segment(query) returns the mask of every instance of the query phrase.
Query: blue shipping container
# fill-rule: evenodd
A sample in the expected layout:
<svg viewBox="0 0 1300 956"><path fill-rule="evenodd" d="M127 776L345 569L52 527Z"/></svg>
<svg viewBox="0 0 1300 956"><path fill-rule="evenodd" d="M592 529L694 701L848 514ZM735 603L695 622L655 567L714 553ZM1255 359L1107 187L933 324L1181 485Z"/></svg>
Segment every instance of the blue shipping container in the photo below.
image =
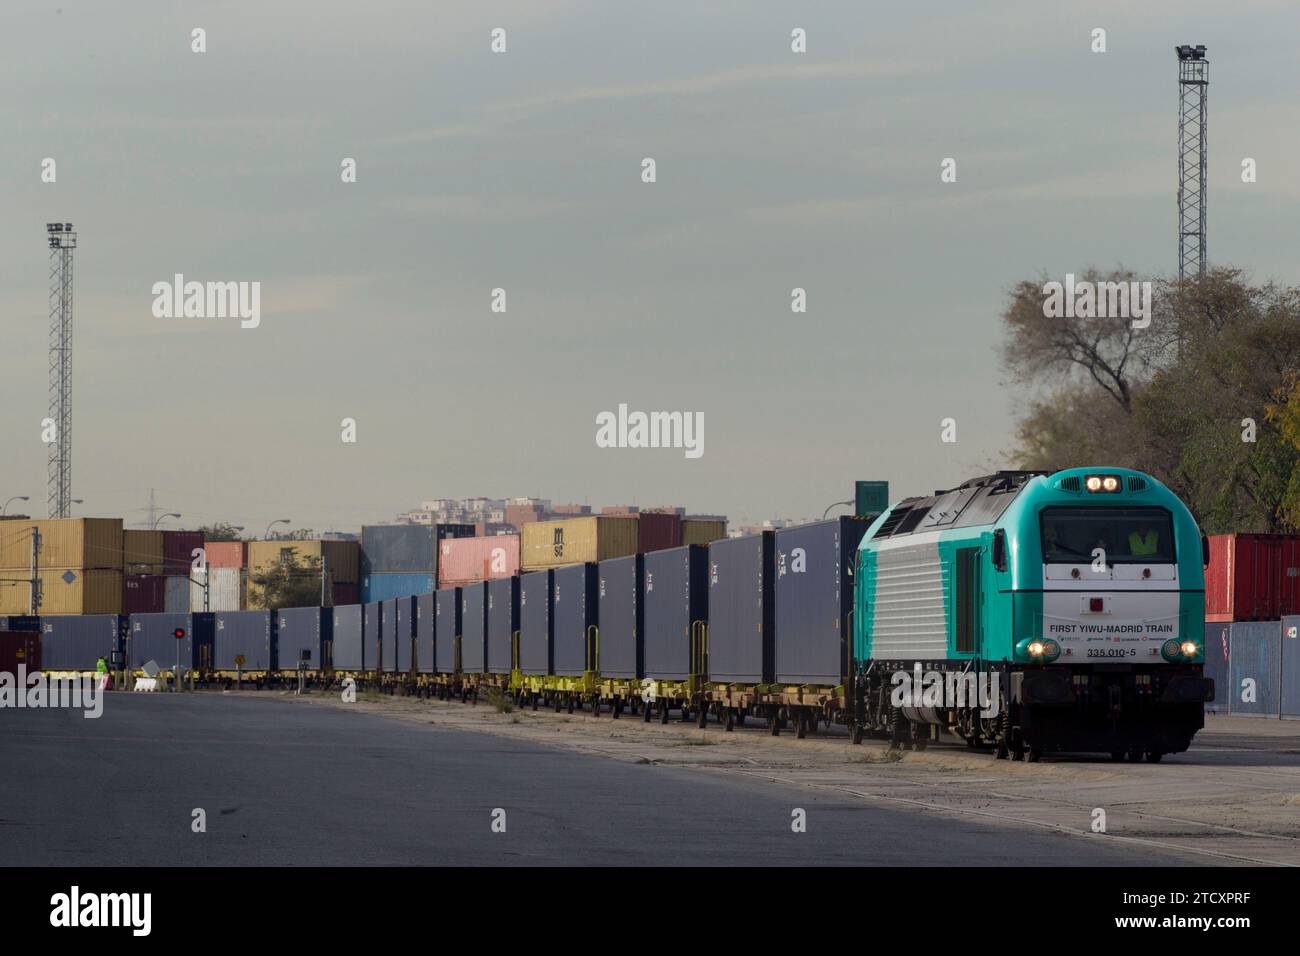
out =
<svg viewBox="0 0 1300 956"><path fill-rule="evenodd" d="M276 668L275 653L274 612L251 610L216 612L214 616L213 655L213 668L220 671L234 671L242 667L243 671L270 671ZM242 656L242 665L235 660Z"/></svg>
<svg viewBox="0 0 1300 956"><path fill-rule="evenodd" d="M462 632L462 599L461 588L455 587L437 590L434 595L435 622L434 627L434 647L435 673L444 674L452 674L456 672L458 665L456 650Z"/></svg>
<svg viewBox="0 0 1300 956"><path fill-rule="evenodd" d="M334 671L361 672L370 670L373 663L373 650L368 649L365 639L364 610L362 605L345 605L333 607L333 628L331 650L331 661Z"/></svg>
<svg viewBox="0 0 1300 956"><path fill-rule="evenodd" d="M60 615L46 617L39 621L42 669L47 672L68 671L94 671L101 656L111 667L114 652L120 650L122 619L117 615ZM31 630L31 627L15 628L11 624L10 630Z"/></svg>
<svg viewBox="0 0 1300 956"><path fill-rule="evenodd" d="M197 670L210 666L213 629L213 613L164 612L131 615L127 641L127 653L130 669L140 669L152 659L160 669L169 671L175 668L178 660L182 671ZM179 629L184 633L183 638L177 639L174 633Z"/></svg>
<svg viewBox="0 0 1300 956"><path fill-rule="evenodd" d="M417 673L426 674L435 673L435 664L436 660L434 647L435 635L435 596L431 593L416 597L413 602L415 617L415 660Z"/></svg>
<svg viewBox="0 0 1300 956"><path fill-rule="evenodd" d="M425 593L430 593L434 590L435 576L429 573L373 573L362 576L360 600L364 603L387 601L395 598L410 597Z"/></svg>
<svg viewBox="0 0 1300 956"><path fill-rule="evenodd" d="M296 670L300 661L304 662L306 670L316 670L324 668L327 662L326 649L332 637L333 608L304 607L280 610L277 614L277 666L284 671Z"/></svg>
<svg viewBox="0 0 1300 956"><path fill-rule="evenodd" d="M416 627L415 596L393 599L396 649L396 671L401 674L410 674L412 670L412 661Z"/></svg>
<svg viewBox="0 0 1300 956"><path fill-rule="evenodd" d="M514 634L519 628L519 577L513 576L508 578L495 579L487 582L488 597L486 663L486 673L509 674L513 666L513 646Z"/></svg>
<svg viewBox="0 0 1300 956"><path fill-rule="evenodd" d="M691 676L693 665L692 654L699 651L694 645L702 623L707 621L707 549L700 545L658 551L644 555L644 613L644 659L645 677L660 680L684 680Z"/></svg>
<svg viewBox="0 0 1300 956"><path fill-rule="evenodd" d="M594 669L596 652L596 637L589 629L595 626L598 620L598 568L594 562L558 568L554 572L553 599L554 632L553 673L560 676L581 676L587 669Z"/></svg>
<svg viewBox="0 0 1300 956"><path fill-rule="evenodd" d="M545 570L520 574L520 634L519 665L521 672L528 675L541 676L553 673L551 666L552 640L552 570Z"/></svg>
<svg viewBox="0 0 1300 956"><path fill-rule="evenodd" d="M643 661L643 559L642 554L600 561L598 566L599 580L600 671L603 676L621 679L636 679L644 676Z"/></svg>
<svg viewBox="0 0 1300 956"><path fill-rule="evenodd" d="M487 593L486 581L461 587L461 653L460 660L462 673L484 673L486 661Z"/></svg>

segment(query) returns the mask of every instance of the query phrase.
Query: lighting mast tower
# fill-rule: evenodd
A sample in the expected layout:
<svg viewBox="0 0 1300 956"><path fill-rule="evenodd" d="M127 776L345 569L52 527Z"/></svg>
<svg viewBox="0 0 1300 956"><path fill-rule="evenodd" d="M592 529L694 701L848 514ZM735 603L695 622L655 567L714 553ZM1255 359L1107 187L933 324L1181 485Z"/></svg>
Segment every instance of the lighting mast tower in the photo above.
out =
<svg viewBox="0 0 1300 956"><path fill-rule="evenodd" d="M1190 274L1202 279L1206 272L1207 126L1208 64L1205 45L1180 45L1175 47L1179 63L1180 108L1179 113L1179 260L1178 275L1181 280Z"/></svg>
<svg viewBox="0 0 1300 956"><path fill-rule="evenodd" d="M48 492L47 515L52 518L64 518L70 516L71 502L71 361L73 304L73 252L76 247L76 234L71 223L48 223L47 227L50 270L49 314L50 318L49 359L49 419L55 430L52 441L48 445Z"/></svg>

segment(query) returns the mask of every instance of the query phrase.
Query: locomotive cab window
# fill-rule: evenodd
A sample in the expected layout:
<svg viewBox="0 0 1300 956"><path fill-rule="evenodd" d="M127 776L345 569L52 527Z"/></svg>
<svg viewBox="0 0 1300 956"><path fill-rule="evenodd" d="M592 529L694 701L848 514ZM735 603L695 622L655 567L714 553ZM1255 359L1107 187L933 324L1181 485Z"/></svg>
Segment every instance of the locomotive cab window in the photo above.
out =
<svg viewBox="0 0 1300 956"><path fill-rule="evenodd" d="M1169 512L1160 508L1125 507L1111 508L1054 507L1044 509L1040 516L1043 558L1045 564L1075 564L1092 563L1094 549L1103 548L1107 564L1174 564L1175 556L1172 521Z"/></svg>

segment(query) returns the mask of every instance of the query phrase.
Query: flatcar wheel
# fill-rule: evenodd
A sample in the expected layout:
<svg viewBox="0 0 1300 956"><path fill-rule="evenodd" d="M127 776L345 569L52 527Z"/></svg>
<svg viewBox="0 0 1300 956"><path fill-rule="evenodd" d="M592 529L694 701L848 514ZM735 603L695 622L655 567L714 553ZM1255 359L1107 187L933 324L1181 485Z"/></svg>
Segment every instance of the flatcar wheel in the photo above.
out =
<svg viewBox="0 0 1300 956"><path fill-rule="evenodd" d="M1006 760L1009 756L1009 749L1004 738L1000 738L997 743L995 750L995 757L999 760Z"/></svg>
<svg viewBox="0 0 1300 956"><path fill-rule="evenodd" d="M612 703L611 712L612 719L619 719L623 709L623 703L622 698L615 697Z"/></svg>
<svg viewBox="0 0 1300 956"><path fill-rule="evenodd" d="M1110 757L1113 762L1123 762L1126 755L1124 751L1114 751L1116 752L1111 752Z"/></svg>
<svg viewBox="0 0 1300 956"><path fill-rule="evenodd" d="M1143 757L1143 752L1140 750L1130 750L1128 753L1128 758L1130 762L1140 762Z"/></svg>
<svg viewBox="0 0 1300 956"><path fill-rule="evenodd" d="M1165 753L1158 751L1148 751L1146 754L1147 761L1151 763L1158 763L1163 757Z"/></svg>
<svg viewBox="0 0 1300 956"><path fill-rule="evenodd" d="M537 711L539 706L539 695L536 693L531 693L531 708L533 711Z"/></svg>

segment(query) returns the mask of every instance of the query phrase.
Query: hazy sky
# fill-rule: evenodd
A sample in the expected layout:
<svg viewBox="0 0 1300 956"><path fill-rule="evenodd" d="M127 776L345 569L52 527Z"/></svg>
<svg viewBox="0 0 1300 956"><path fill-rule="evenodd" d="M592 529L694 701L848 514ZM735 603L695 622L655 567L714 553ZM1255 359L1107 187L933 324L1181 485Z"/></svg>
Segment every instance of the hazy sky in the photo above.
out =
<svg viewBox="0 0 1300 956"><path fill-rule="evenodd" d="M1176 43L1206 43L1211 58L1209 246L1211 261L1294 283L1293 237L1300 204L1300 68L1294 50L1300 11L1286 2L959 3L591 2L87 2L7 0L0 8L0 357L0 496L31 494L33 514L45 514L48 312L46 221L70 220L77 228L72 489L88 513L139 519L150 488L189 525L224 519L256 531L278 516L320 530L386 519L433 496L528 495L595 503L675 503L740 519L817 516L860 478L888 478L893 497L933 490L1005 462L1017 396L998 369L999 306L1017 279L1122 264L1153 275L1176 267ZM180 272L188 279L261 282L261 327L242 330L237 319L155 319L151 286ZM703 412L705 452L597 448L595 415L618 407ZM807 289L808 313L791 314L791 288ZM1240 183L1244 156L1258 160L1259 182ZM957 183L940 183L942 158L957 159ZM940 443L942 418L956 418L958 442ZM507 53L489 52L492 28L506 29ZM1107 53L1090 52L1092 28L1107 29ZM507 290L507 313L489 311L492 288ZM340 182L343 157L357 159L357 183ZM808 53L790 52L793 28L807 30ZM57 183L40 182L42 158L57 160ZM192 28L207 30L207 53L191 53ZM642 158L657 160L657 183L641 183ZM342 418L357 420L357 443L340 441Z"/></svg>

